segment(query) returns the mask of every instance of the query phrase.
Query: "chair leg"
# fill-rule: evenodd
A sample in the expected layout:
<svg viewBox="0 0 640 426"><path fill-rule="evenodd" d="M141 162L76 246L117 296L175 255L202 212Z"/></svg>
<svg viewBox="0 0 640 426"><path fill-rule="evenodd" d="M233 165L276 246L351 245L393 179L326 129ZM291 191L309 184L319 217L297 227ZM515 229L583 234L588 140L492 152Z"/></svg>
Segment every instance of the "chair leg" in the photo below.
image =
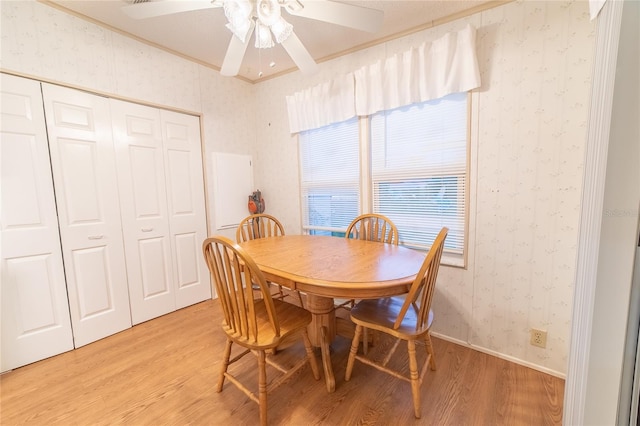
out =
<svg viewBox="0 0 640 426"><path fill-rule="evenodd" d="M218 393L222 391L225 379L225 374L228 368L232 345L232 341L227 338L224 355L217 387L217 391Z"/></svg>
<svg viewBox="0 0 640 426"><path fill-rule="evenodd" d="M302 332L304 345L306 352L315 380L320 380L319 370L317 362L308 334L309 333L305 330Z"/></svg>
<svg viewBox="0 0 640 426"><path fill-rule="evenodd" d="M259 402L260 422L261 426L267 426L267 389L266 366L266 355L264 350L260 350L258 353L258 398Z"/></svg>
<svg viewBox="0 0 640 426"><path fill-rule="evenodd" d="M414 340L408 340L408 350L409 360L410 376L414 409L414 413L416 418L421 418L420 395L420 381L418 371L418 366L416 356L416 348Z"/></svg>
<svg viewBox="0 0 640 426"><path fill-rule="evenodd" d="M366 356L368 354L369 332L370 331L366 328L364 328L363 333L363 352Z"/></svg>
<svg viewBox="0 0 640 426"><path fill-rule="evenodd" d="M363 352L366 356L368 353L369 344L373 347L379 344L379 333L374 330L363 327Z"/></svg>
<svg viewBox="0 0 640 426"><path fill-rule="evenodd" d="M427 352L430 356L430 360L429 362L431 371L436 371L435 355L432 343L430 336L430 332L425 335L425 339Z"/></svg>
<svg viewBox="0 0 640 426"><path fill-rule="evenodd" d="M362 325L356 325L355 333L352 342L349 355L348 362L345 374L345 381L350 380L358 348L361 333L362 333Z"/></svg>

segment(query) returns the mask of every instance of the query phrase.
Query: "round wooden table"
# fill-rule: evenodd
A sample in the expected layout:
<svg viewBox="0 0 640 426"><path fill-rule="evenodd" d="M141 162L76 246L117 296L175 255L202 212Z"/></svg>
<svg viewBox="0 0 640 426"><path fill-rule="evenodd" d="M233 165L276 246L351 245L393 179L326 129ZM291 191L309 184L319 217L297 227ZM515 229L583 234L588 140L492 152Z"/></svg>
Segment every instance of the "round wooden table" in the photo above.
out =
<svg viewBox="0 0 640 426"><path fill-rule="evenodd" d="M310 339L314 345L321 348L323 364L328 392L335 390L335 380L331 366L329 346L336 334L336 324L333 298L360 299L385 297L407 293L425 258L424 253L399 246L383 243L326 236L288 235L282 236L256 239L240 243L241 247L250 255L263 272L267 280L284 286L290 289L304 292L307 296L306 308L312 313L313 321L309 330Z"/></svg>

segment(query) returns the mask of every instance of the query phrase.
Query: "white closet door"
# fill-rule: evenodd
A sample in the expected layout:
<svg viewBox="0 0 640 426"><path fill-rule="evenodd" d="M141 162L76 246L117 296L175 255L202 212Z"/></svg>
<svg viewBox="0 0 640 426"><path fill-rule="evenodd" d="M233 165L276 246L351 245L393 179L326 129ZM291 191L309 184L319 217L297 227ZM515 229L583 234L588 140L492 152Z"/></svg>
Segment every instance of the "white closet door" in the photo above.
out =
<svg viewBox="0 0 640 426"><path fill-rule="evenodd" d="M73 340L69 314L50 163L39 82L12 76L0 74L1 97L0 120L1 238L0 250L1 258L1 345L0 364L2 372L73 349Z"/></svg>
<svg viewBox="0 0 640 426"><path fill-rule="evenodd" d="M204 194L203 170L199 121L198 117L161 110L161 119L163 132L170 227L172 256L174 263L174 274L176 285L176 306L180 308L211 298L210 278L202 255L202 242L207 237Z"/></svg>
<svg viewBox="0 0 640 426"><path fill-rule="evenodd" d="M160 113L158 109L111 99L111 110L116 150L121 206L121 214L123 225L132 320L134 325L176 310L171 256L170 239L163 157L164 155L160 119Z"/></svg>
<svg viewBox="0 0 640 426"><path fill-rule="evenodd" d="M43 83L43 93L61 235L75 346L81 346L130 327L131 323L120 214L115 159L108 99L79 91Z"/></svg>

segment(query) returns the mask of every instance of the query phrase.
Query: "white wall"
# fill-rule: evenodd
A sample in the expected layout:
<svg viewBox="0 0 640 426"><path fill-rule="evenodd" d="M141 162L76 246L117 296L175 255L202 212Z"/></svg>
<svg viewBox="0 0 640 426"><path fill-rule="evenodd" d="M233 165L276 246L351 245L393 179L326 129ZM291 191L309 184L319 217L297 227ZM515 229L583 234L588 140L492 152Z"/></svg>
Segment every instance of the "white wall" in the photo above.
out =
<svg viewBox="0 0 640 426"><path fill-rule="evenodd" d="M256 85L256 128L261 140L256 147L256 179L268 200L270 211L282 219L288 231L300 229L297 139L289 134L284 96L327 80L427 40L432 40L471 23L476 27L482 80L482 87L473 93L474 108L473 120L471 204L468 269L441 268L434 308L437 316L434 329L437 334L560 376L566 372L568 352L585 145L594 39L594 24L589 21L588 2L513 2L511 3L321 64L318 75L307 77L294 73ZM548 330L547 349L541 349L528 345L530 327Z"/></svg>
<svg viewBox="0 0 640 426"><path fill-rule="evenodd" d="M435 332L441 335L561 376L566 371L583 159L592 59L594 26L588 19L587 2L515 2L324 63L314 77L304 77L298 71L254 86L235 79L223 78L216 72L33 1L1 1L1 69L136 100L201 113L206 154L217 151L254 155L256 186L262 190L270 212L282 219L288 233L300 232L297 139L289 134L284 96L399 51L472 24L478 28L478 46L483 86L474 93L471 201L468 269L442 268L434 307L437 313ZM544 328L549 332L547 349L528 346L528 328ZM209 201L215 201L209 184Z"/></svg>
<svg viewBox="0 0 640 426"><path fill-rule="evenodd" d="M201 114L205 155L210 166L211 152L220 151L242 154L251 154L255 143L255 133L252 94L254 87L240 80L222 77L218 72L121 35L33 0L4 1L0 2L1 23L1 38L0 69L127 99ZM209 184L208 198L210 204L216 200ZM215 230L212 212L209 216L209 230ZM211 181L212 167L207 168L207 182Z"/></svg>

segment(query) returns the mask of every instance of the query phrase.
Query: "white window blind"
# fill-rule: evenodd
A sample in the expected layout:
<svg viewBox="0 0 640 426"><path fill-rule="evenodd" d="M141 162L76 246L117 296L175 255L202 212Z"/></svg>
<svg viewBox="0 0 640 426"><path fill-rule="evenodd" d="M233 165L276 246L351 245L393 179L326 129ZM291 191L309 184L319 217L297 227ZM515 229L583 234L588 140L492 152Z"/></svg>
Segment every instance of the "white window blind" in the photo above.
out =
<svg viewBox="0 0 640 426"><path fill-rule="evenodd" d="M457 93L438 99L378 113L371 117L371 166L373 211L389 217L399 229L400 243L407 246L424 249L429 247L442 227L449 227L449 232L445 245L445 255L462 258L465 240L468 120L467 93Z"/></svg>
<svg viewBox="0 0 640 426"><path fill-rule="evenodd" d="M350 221L359 214L360 187L359 142L359 125L357 117L343 122L300 133L301 181L301 191L303 227L308 233L318 235L343 235Z"/></svg>

